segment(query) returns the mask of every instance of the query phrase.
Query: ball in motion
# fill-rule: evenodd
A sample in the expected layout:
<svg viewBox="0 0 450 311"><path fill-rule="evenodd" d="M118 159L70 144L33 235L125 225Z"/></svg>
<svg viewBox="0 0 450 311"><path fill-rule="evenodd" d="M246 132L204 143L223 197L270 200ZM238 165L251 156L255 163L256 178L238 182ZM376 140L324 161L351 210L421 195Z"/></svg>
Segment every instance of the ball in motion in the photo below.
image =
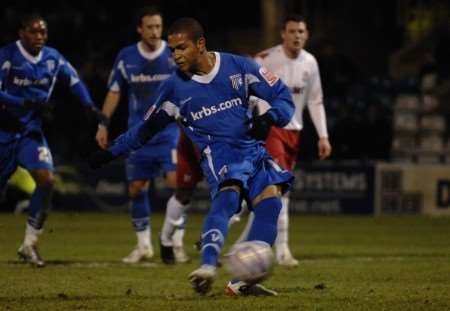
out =
<svg viewBox="0 0 450 311"><path fill-rule="evenodd" d="M233 246L229 253L225 255L224 263L226 268L231 275L232 278L252 284L260 282L267 278L270 274L274 263L274 256L270 245L262 241L244 241Z"/></svg>

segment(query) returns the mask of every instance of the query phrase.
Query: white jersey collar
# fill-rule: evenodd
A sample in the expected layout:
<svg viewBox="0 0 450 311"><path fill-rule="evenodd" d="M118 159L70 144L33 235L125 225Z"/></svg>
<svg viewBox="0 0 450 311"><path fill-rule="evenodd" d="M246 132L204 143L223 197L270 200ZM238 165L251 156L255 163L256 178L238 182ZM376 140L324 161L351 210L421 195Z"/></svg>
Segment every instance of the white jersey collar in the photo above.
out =
<svg viewBox="0 0 450 311"><path fill-rule="evenodd" d="M215 56L215 62L214 66L211 71L207 74L203 75L193 75L191 79L197 82L202 83L209 83L214 79L217 74L219 70L221 61L220 55L221 54L217 52L213 52Z"/></svg>
<svg viewBox="0 0 450 311"><path fill-rule="evenodd" d="M21 40L17 40L16 43L17 46L22 56L30 62L34 64L38 63L41 60L42 56L42 49L37 56L34 56L27 52L20 41Z"/></svg>
<svg viewBox="0 0 450 311"><path fill-rule="evenodd" d="M159 48L156 50L152 52L148 52L144 49L142 40L137 43L137 48L142 57L143 57L149 60L153 60L160 56L163 52L166 46L166 42L163 40L161 40L161 44Z"/></svg>
<svg viewBox="0 0 450 311"><path fill-rule="evenodd" d="M285 51L282 44L281 43L278 47L280 51L288 61L295 61L301 59L305 53L303 48L299 53L296 58L292 58L288 57L288 56Z"/></svg>

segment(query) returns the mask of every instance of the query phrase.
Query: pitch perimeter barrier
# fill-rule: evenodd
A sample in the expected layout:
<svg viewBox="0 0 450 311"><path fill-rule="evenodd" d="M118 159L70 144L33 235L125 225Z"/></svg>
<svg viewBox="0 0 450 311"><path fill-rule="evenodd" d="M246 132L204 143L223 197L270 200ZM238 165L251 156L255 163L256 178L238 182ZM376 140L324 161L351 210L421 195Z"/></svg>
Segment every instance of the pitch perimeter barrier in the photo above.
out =
<svg viewBox="0 0 450 311"><path fill-rule="evenodd" d="M421 213L429 215L450 215L450 165L420 165L359 161L337 162L328 161L320 162L302 163L301 169L295 170L296 181L291 193L290 212L295 213L334 214L364 214L371 215ZM61 165L57 171L58 179L54 201L55 208L62 210L93 211L124 211L128 209L127 189L123 165L118 161L97 172L77 170L71 165ZM172 192L164 187L163 178L158 178L150 190L153 210L164 210L166 201ZM203 212L209 209L211 203L206 183L202 181L196 189L191 210Z"/></svg>

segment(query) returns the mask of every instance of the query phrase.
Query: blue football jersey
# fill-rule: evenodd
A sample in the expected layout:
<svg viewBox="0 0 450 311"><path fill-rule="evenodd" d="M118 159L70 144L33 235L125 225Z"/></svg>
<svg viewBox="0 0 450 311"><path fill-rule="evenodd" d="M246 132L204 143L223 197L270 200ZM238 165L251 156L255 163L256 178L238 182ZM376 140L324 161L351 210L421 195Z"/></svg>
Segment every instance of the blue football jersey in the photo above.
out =
<svg viewBox="0 0 450 311"><path fill-rule="evenodd" d="M152 127L148 122L159 122L165 124L172 118L180 119L189 138L203 151L210 145L217 143L224 143L241 148L250 148L260 143L248 135L251 124L251 117L249 98L252 94L269 102L271 107L268 111L275 121L276 125L283 126L288 123L294 112L294 105L288 89L276 76L257 64L253 60L236 55L216 52L215 56L216 60L213 69L206 75L187 77L182 73L178 71L162 84L152 102L154 106L150 107L145 116L143 121L118 138L110 149L115 156L126 153L133 149L139 148L148 138L156 125Z"/></svg>
<svg viewBox="0 0 450 311"><path fill-rule="evenodd" d="M162 41L160 48L152 53L147 52L142 48L142 42L123 48L119 53L115 61L108 83L108 89L111 91L120 92L127 89L128 93L128 126L131 127L142 120L144 114L149 108L152 103L150 98L155 94L157 89L164 80L167 80L177 67L171 57L171 53L165 41ZM167 140L166 134L171 134L166 131L153 138L152 143ZM176 130L175 124L171 126L171 131Z"/></svg>
<svg viewBox="0 0 450 311"><path fill-rule="evenodd" d="M35 129L40 129L41 122L33 111L28 110L23 107L24 100L31 100L41 102L47 102L51 95L57 79L61 79L65 82L70 85L72 92L86 105L94 105L85 86L81 81L76 71L66 59L55 49L48 47L44 47L37 56L30 55L22 45L19 40L0 49L0 122L4 123L7 119L10 124L12 119L18 124L19 132L23 133ZM13 139L18 135L17 131L6 131L0 124L0 142L7 142Z"/></svg>

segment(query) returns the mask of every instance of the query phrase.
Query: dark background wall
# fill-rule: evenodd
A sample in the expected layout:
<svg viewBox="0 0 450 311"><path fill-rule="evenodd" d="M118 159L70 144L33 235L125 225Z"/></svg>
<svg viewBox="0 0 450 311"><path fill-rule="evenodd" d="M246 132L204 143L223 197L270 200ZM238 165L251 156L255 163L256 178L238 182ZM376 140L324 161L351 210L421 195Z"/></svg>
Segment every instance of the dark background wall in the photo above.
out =
<svg viewBox="0 0 450 311"><path fill-rule="evenodd" d="M101 106L106 90L106 81L116 54L123 46L134 43L138 38L135 31L134 14L138 8L147 5L158 5L164 16L165 27L181 16L191 16L197 18L205 27L209 49L253 55L259 51L279 43L279 20L287 13L294 12L303 14L308 20L311 36L307 48L318 58L324 88L329 125L334 147L334 159L353 159L357 158L388 159L391 145L391 120L392 102L404 82L416 78L424 64L428 62L426 55L433 52L437 39L423 40L448 16L449 6L448 1L434 0L361 1L355 0L340 1L322 0L251 0L207 1L203 0L181 1L140 1L132 0L116 3L109 1L9 1L2 1L0 37L0 45L17 39L18 20L23 13L40 12L49 22L49 44L61 51L78 70L88 86L96 103ZM63 87L58 86L53 99L58 103L52 122L48 122L47 130L55 155L67 159L76 159L90 152L95 145L93 138L96 129L86 126L85 117L76 102ZM307 117L301 158L315 159L315 134ZM126 128L126 102L123 102L113 119L111 131L113 137ZM400 55L392 73L391 58L402 50L413 51L404 57ZM369 143L366 137L375 137ZM414 80L410 86L414 90Z"/></svg>

